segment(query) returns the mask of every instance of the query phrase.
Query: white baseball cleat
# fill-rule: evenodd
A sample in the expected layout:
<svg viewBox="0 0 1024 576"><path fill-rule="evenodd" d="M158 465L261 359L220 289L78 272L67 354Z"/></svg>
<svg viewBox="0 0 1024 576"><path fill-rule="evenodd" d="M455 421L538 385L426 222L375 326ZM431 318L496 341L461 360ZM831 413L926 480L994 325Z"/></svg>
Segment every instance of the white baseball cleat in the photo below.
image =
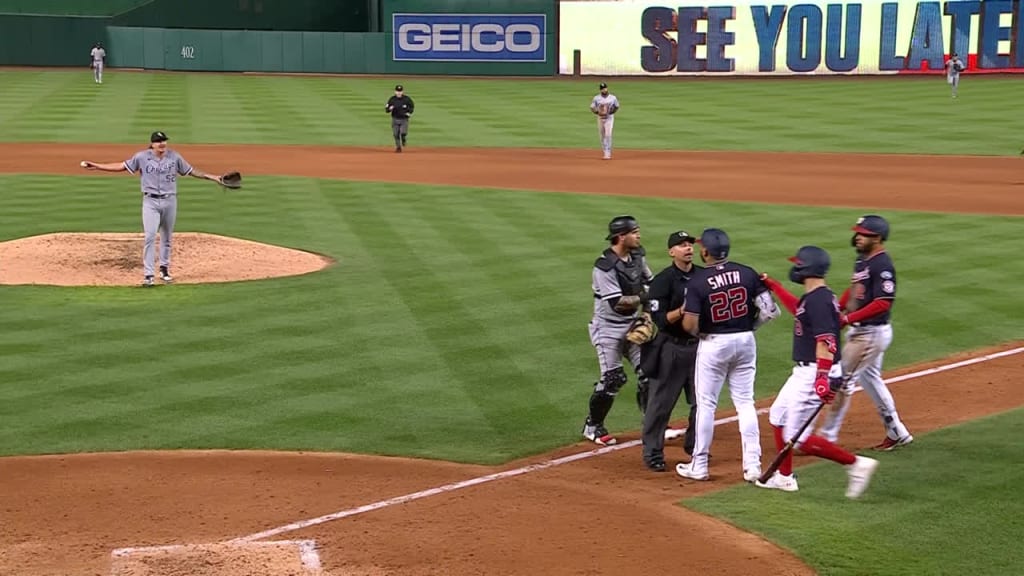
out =
<svg viewBox="0 0 1024 576"><path fill-rule="evenodd" d="M680 463L676 465L676 471L679 476L689 479L699 481L705 481L709 480L709 474L706 472L702 474L695 472L692 468L692 463Z"/></svg>
<svg viewBox="0 0 1024 576"><path fill-rule="evenodd" d="M685 435L685 430L676 428L669 426L666 430L664 434L664 440L671 440L681 438Z"/></svg>
<svg viewBox="0 0 1024 576"><path fill-rule="evenodd" d="M755 486L763 488L775 489L787 492L796 492L799 488L795 476L791 475L784 475L777 471L764 483L755 480Z"/></svg>
<svg viewBox="0 0 1024 576"><path fill-rule="evenodd" d="M860 497L867 488L870 482L871 478L879 464L877 460L871 458L860 456L856 456L856 461L847 467L847 471L849 480L846 495L848 498L855 499Z"/></svg>
<svg viewBox="0 0 1024 576"><path fill-rule="evenodd" d="M749 483L755 482L761 475L762 471L757 468L752 468L744 471L743 477L745 481Z"/></svg>

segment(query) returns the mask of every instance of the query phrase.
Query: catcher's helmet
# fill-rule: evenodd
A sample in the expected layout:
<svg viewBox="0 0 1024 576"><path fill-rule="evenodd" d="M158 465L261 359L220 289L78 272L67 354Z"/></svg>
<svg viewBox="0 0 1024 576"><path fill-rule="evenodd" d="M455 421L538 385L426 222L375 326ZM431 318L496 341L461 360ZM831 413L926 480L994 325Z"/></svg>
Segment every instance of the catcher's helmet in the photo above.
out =
<svg viewBox="0 0 1024 576"><path fill-rule="evenodd" d="M706 249L710 257L719 260L727 259L730 249L730 241L728 236L723 230L715 228L709 228L704 230L698 242Z"/></svg>
<svg viewBox="0 0 1024 576"><path fill-rule="evenodd" d="M805 279L810 277L819 278L825 278L830 266L831 262L829 254L824 249L811 245L807 245L800 248L795 256L790 257L789 261L794 263L790 270L789 275L790 280L796 283L802 283Z"/></svg>
<svg viewBox="0 0 1024 576"><path fill-rule="evenodd" d="M871 236L879 236L883 242L887 240L889 233L889 224L883 217L876 215L865 215L858 219L852 229L859 234Z"/></svg>
<svg viewBox="0 0 1024 576"><path fill-rule="evenodd" d="M609 240L621 234L627 234L639 228L638 223L634 217L627 215L623 215L621 216L617 216L610 221L608 225L608 229L609 233L605 240Z"/></svg>

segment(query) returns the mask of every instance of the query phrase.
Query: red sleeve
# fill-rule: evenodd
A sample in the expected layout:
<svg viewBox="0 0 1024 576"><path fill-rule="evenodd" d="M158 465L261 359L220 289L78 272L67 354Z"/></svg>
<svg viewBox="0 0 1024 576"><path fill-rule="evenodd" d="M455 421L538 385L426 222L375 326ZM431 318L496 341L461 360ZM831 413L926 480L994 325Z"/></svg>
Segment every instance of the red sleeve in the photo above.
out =
<svg viewBox="0 0 1024 576"><path fill-rule="evenodd" d="M764 282L778 299L780 302L791 314L796 315L796 311L799 299L791 293L776 280L772 278L765 278Z"/></svg>
<svg viewBox="0 0 1024 576"><path fill-rule="evenodd" d="M840 309L845 310L850 297L850 288L847 288L840 297L839 301Z"/></svg>
<svg viewBox="0 0 1024 576"><path fill-rule="evenodd" d="M887 311L891 308L892 301L887 299L876 299L866 306L858 310L847 315L847 321L851 324L865 320Z"/></svg>

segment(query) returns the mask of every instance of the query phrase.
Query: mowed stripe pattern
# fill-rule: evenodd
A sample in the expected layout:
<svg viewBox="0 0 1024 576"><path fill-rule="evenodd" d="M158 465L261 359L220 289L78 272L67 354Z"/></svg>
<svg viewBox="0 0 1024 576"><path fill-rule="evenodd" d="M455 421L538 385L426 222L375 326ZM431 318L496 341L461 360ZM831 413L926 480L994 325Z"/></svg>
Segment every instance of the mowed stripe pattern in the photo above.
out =
<svg viewBox="0 0 1024 576"><path fill-rule="evenodd" d="M621 78L609 84L622 103L614 133L615 148L810 151L865 151L903 153L1010 155L1021 151L1019 137L1024 121L1005 106L1019 94L1024 78L967 77L962 82L959 100L951 101L942 77L903 78L759 79L659 81ZM165 130L175 142L262 143L388 146L391 142L390 121L383 107L394 86L394 79L335 77L280 77L208 74L138 73L107 69L102 86L93 83L88 67L78 71L0 71L0 141L142 142L153 129ZM598 147L596 125L587 105L597 90L597 79L453 79L424 77L403 82L408 93L418 106L410 130L410 146Z"/></svg>
<svg viewBox="0 0 1024 576"><path fill-rule="evenodd" d="M184 447L295 448L400 454L494 463L576 441L597 366L585 329L591 313L590 272L611 215L627 211L639 218L655 270L667 265L663 235L681 226L723 225L733 237L735 258L784 279L788 265L783 256L803 243L820 243L834 254L835 285L841 285L851 260L847 230L857 211L836 210L260 177L248 181L245 194L224 194L195 179L182 181L178 231L210 232L325 253L337 259L338 265L309 276L232 284L171 286L154 289L5 287L5 328L0 337L0 453ZM899 237L892 249L902 277L897 313L900 343L887 358L887 366L944 355L965 347L1020 337L1015 289L1024 282L1024 270L1010 243L1020 219L889 213ZM139 231L137 182L127 177L0 176L1 240L57 231ZM761 332L758 396L772 395L785 379L791 324L785 318ZM608 420L613 430L634 430L640 425L629 384ZM961 251L963 239L949 230L972 230L972 240L986 247L987 258L958 260L953 283L948 257ZM172 268L179 280L189 274L186 263Z"/></svg>

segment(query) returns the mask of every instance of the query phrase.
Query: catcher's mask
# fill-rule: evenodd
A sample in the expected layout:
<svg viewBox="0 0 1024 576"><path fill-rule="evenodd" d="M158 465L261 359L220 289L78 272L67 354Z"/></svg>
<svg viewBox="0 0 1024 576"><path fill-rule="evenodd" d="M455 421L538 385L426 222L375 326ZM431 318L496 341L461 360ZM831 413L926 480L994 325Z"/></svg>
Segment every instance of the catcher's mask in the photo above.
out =
<svg viewBox="0 0 1024 576"><path fill-rule="evenodd" d="M710 257L716 260L723 260L727 258L731 247L729 236L723 230L715 228L709 228L704 230L701 237L697 241L707 252Z"/></svg>
<svg viewBox="0 0 1024 576"><path fill-rule="evenodd" d="M617 237L623 234L627 234L638 229L639 225L634 217L627 215L622 215L614 218L609 222L608 227L609 234L606 236L606 240L617 241Z"/></svg>
<svg viewBox="0 0 1024 576"><path fill-rule="evenodd" d="M800 248L795 256L790 257L788 260L794 264L789 271L789 278L793 283L803 284L806 278L825 278L831 263L829 253L820 247L808 245Z"/></svg>

